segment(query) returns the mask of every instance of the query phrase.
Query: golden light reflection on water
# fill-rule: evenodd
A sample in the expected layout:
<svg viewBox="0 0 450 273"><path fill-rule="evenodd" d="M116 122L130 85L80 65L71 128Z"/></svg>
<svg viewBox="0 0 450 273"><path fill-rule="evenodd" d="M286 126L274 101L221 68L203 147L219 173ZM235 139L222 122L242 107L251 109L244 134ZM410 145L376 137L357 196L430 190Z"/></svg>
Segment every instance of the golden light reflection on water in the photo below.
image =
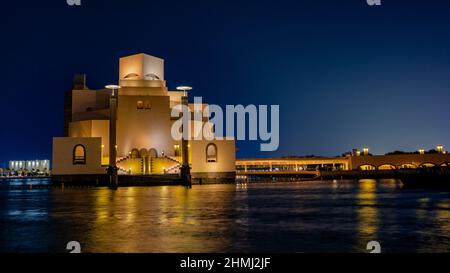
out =
<svg viewBox="0 0 450 273"><path fill-rule="evenodd" d="M85 252L216 252L243 251L297 251L301 252L331 250L342 251L366 252L366 246L369 241L375 240L381 242L383 251L430 252L448 251L450 244L450 193L399 190L397 184L386 181L363 180L357 181L328 181L309 183L267 184L209 185L198 186L188 189L182 187L120 188L116 191L103 188L95 189L69 189L52 192L50 219L55 227L47 237L42 237L43 243L49 242L49 249L60 251L61 241L79 240ZM28 209L27 203L15 202L16 210ZM35 235L43 225L30 225ZM23 215L10 215L12 221L16 218L23 220ZM19 225L11 230L19 230L24 225ZM48 230L40 230L41 234L47 234ZM12 200L25 197L11 196Z"/></svg>
<svg viewBox="0 0 450 273"><path fill-rule="evenodd" d="M447 199L443 200L437 205L438 209L436 215L436 220L438 223L441 230L445 233L449 231L450 229L450 199Z"/></svg>
<svg viewBox="0 0 450 273"><path fill-rule="evenodd" d="M356 197L357 199L356 203L358 208L357 210L358 218L358 236L359 240L363 245L373 240L377 240L377 235L379 223L377 206L376 191L377 181L375 180L364 179L359 181L359 189L358 193Z"/></svg>
<svg viewBox="0 0 450 273"><path fill-rule="evenodd" d="M95 204L94 209L95 207L96 223L100 225L105 223L108 222L108 218L110 213L108 208L110 203L111 198L111 194L112 192L108 190L102 189L103 190L98 190L97 194L95 196Z"/></svg>
<svg viewBox="0 0 450 273"><path fill-rule="evenodd" d="M227 238L227 233L233 230L229 222L217 223L223 220L223 216L216 213L226 211L233 207L231 203L234 199L234 191L211 190L215 187L225 187L221 185L216 186L211 185L188 189L181 187L125 188L120 188L116 191L105 189L96 190L94 197L95 224L89 230L88 241L96 243L90 245L89 252L101 252L107 249L112 249L116 252L201 252L207 249L214 251L222 251L228 245ZM212 240L204 240L205 235L211 236Z"/></svg>

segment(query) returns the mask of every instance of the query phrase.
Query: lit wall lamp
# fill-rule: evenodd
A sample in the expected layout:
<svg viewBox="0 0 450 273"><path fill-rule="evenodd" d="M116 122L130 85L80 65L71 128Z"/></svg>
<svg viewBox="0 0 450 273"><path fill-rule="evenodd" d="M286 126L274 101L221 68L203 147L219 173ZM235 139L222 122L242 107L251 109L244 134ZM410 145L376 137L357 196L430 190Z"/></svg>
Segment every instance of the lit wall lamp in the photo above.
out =
<svg viewBox="0 0 450 273"><path fill-rule="evenodd" d="M365 147L364 149L363 147L363 153L365 156L369 155L369 148Z"/></svg>

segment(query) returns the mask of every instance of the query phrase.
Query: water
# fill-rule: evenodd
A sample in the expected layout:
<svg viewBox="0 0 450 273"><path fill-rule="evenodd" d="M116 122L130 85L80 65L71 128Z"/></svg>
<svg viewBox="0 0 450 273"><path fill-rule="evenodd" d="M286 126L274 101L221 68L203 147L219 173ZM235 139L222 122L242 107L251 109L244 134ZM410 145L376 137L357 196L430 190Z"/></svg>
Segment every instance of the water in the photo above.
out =
<svg viewBox="0 0 450 273"><path fill-rule="evenodd" d="M79 241L83 252L295 252L367 252L366 246L369 241L375 240L381 243L383 252L450 252L450 192L415 190L403 190L399 182L392 180L364 180L359 181L281 183L277 184L226 185L213 185L195 186L190 190L180 187L119 188L116 192L105 188L44 189L34 188L11 188L4 185L0 186L0 252L66 252L66 244L70 241ZM30 182L17 180L8 182L17 186L26 183L47 183L38 180Z"/></svg>

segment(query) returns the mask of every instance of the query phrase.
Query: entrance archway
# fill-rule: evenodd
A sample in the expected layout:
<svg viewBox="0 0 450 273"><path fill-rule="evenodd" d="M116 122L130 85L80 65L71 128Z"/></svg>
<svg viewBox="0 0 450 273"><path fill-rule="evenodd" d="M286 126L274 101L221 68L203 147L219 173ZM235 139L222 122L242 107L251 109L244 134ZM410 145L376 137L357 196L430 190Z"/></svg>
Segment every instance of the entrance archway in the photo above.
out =
<svg viewBox="0 0 450 273"><path fill-rule="evenodd" d="M149 150L149 154L148 154L150 158L156 158L158 157L158 153L156 149L152 148L150 149Z"/></svg>

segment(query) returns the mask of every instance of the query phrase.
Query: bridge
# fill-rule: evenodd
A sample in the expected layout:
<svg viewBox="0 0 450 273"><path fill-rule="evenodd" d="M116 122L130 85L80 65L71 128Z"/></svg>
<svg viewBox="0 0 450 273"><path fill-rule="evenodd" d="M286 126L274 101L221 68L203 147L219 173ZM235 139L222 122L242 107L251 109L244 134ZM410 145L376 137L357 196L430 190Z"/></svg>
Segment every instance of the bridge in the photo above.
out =
<svg viewBox="0 0 450 273"><path fill-rule="evenodd" d="M249 176L294 176L313 177L319 175L319 170L324 169L332 171L344 170L348 170L348 164L349 162L347 158L339 157L334 158L322 157L316 157L312 158L277 158L255 159L238 159L236 162L236 172L238 177Z"/></svg>
<svg viewBox="0 0 450 273"><path fill-rule="evenodd" d="M320 171L335 172L344 173L350 171L386 171L398 169L413 169L423 167L450 166L450 154L446 153L424 154L415 154L380 155L380 156L365 155L341 157L309 157L279 158L245 159L238 159L236 162L236 172L238 177L259 176L270 176L311 177L318 176Z"/></svg>
<svg viewBox="0 0 450 273"><path fill-rule="evenodd" d="M420 154L399 154L395 155L373 156L355 156L349 157L349 165L351 170L371 171L378 170L409 169L413 169L423 167L432 167L447 166L450 161L450 154L448 153Z"/></svg>

